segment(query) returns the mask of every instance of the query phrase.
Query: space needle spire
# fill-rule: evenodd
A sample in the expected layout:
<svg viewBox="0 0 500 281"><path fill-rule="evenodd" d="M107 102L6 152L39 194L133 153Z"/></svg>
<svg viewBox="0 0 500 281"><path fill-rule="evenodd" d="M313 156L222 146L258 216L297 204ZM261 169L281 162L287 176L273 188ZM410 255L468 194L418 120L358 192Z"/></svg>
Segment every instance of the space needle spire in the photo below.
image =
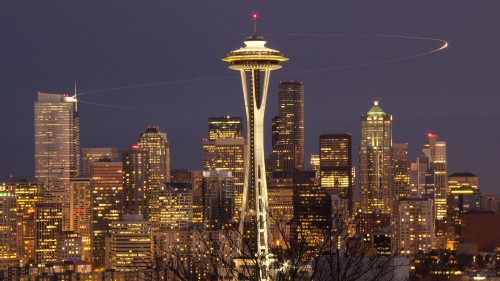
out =
<svg viewBox="0 0 500 281"><path fill-rule="evenodd" d="M253 12L252 17L254 24L254 35L249 37L244 41L245 47L230 52L228 56L221 60L230 63L229 68L240 72L247 120L247 138L242 206L240 217L239 229L243 243L239 242L239 257L235 261L238 267L246 267L246 273L250 267L256 276L254 280L265 281L269 280L271 259L269 251L269 210L264 151L264 115L269 83L270 71L282 68L281 63L288 60L279 51L267 48L263 37L257 36L256 31L257 14Z"/></svg>

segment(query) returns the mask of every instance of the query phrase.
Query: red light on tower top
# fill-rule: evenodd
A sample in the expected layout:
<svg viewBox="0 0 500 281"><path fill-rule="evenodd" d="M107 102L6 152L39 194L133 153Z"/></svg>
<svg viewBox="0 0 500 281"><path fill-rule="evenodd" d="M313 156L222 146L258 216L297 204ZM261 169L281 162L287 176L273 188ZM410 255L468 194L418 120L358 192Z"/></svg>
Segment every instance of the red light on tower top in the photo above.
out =
<svg viewBox="0 0 500 281"><path fill-rule="evenodd" d="M254 21L254 36L256 36L257 32L257 21L259 17L258 13L257 12L253 12L251 16L252 16L252 20Z"/></svg>
<svg viewBox="0 0 500 281"><path fill-rule="evenodd" d="M437 136L437 135L432 133L428 133L427 136L430 138L436 138Z"/></svg>

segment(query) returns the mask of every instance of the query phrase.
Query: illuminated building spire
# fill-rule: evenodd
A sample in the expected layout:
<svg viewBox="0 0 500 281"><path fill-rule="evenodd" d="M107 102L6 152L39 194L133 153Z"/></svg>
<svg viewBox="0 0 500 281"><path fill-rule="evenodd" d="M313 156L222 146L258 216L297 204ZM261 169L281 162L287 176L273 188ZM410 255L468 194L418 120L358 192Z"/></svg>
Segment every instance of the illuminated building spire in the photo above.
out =
<svg viewBox="0 0 500 281"><path fill-rule="evenodd" d="M247 140L243 196L239 230L246 240L250 241L250 246L245 243L240 243L239 253L240 257L251 257L255 260L259 261L260 265L254 267L256 280L269 280L270 257L269 248L269 214L264 149L264 115L270 75L270 70L281 69L281 63L288 60L278 51L265 47L266 41L261 37L255 35L250 37L244 42L246 46L230 53L223 61L230 63L229 68L240 72L247 117ZM254 12L254 31L256 34L256 20L258 16Z"/></svg>

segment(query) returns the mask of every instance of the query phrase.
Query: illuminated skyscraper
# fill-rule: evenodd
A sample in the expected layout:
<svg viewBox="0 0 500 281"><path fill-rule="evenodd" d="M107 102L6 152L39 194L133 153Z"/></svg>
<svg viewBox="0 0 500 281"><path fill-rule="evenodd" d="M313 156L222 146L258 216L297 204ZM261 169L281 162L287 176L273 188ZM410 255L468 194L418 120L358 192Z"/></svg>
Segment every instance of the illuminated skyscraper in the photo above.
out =
<svg viewBox="0 0 500 281"><path fill-rule="evenodd" d="M360 171L360 205L362 216L366 217L362 231L366 233L373 229L388 226L391 211L392 197L392 159L391 155L392 143L392 116L385 113L379 106L376 100L373 106L367 113L361 117ZM375 222L382 222L376 225Z"/></svg>
<svg viewBox="0 0 500 281"><path fill-rule="evenodd" d="M96 147L91 148L83 148L83 153L82 157L83 161L83 169L82 173L85 175L89 175L90 173L92 163L97 161L107 159L113 162L118 161L118 148L110 148Z"/></svg>
<svg viewBox="0 0 500 281"><path fill-rule="evenodd" d="M63 219L62 207L60 203L36 203L35 208L35 263L37 264L44 265L48 263L52 263L57 261L56 253L57 245L57 239L62 230L62 217Z"/></svg>
<svg viewBox="0 0 500 281"><path fill-rule="evenodd" d="M226 115L221 117L209 117L208 122L209 140L223 139L234 138L243 138L243 126L241 117L233 117L229 115Z"/></svg>
<svg viewBox="0 0 500 281"><path fill-rule="evenodd" d="M448 240L457 241L462 237L462 231L461 227L463 214L470 211L483 211L485 206L484 195L479 191L478 184L478 178L475 174L464 172L466 173L455 173L449 176L448 186L449 190L447 201L447 205L448 209L447 214L447 235Z"/></svg>
<svg viewBox="0 0 500 281"><path fill-rule="evenodd" d="M12 178L7 184L9 190L14 190L17 201L17 214L20 219L20 223L19 227L21 228L20 235L17 236L17 244L19 251L19 255L23 262L26 262L34 259L34 250L35 208L35 204L42 201L43 183L39 182L34 179L18 178Z"/></svg>
<svg viewBox="0 0 500 281"><path fill-rule="evenodd" d="M281 68L281 63L288 60L278 51L265 47L266 42L263 37L257 36L254 29L254 35L250 37L244 42L246 46L230 53L223 61L230 63L229 68L240 72L242 83L247 119L247 140L245 172L242 208L240 218L240 232L248 238L251 244L247 249L242 249L263 262L260 266L255 267L255 276L260 280L268 280L270 263L268 242L269 242L268 200L264 149L264 115L269 83L270 71ZM254 14L254 21L258 16Z"/></svg>
<svg viewBox="0 0 500 281"><path fill-rule="evenodd" d="M332 227L332 206L331 195L321 187L315 184L308 172L294 171L293 186L293 207L294 217L291 230L292 242L292 247L305 247L305 250L310 253L317 253L322 247L321 243Z"/></svg>
<svg viewBox="0 0 500 281"><path fill-rule="evenodd" d="M430 169L433 179L434 190L433 194L435 207L436 231L436 236L439 237L445 236L446 228L447 201L448 193L447 162L446 145L446 141L437 141L438 135L428 133L428 142L424 144L423 152L429 159Z"/></svg>
<svg viewBox="0 0 500 281"><path fill-rule="evenodd" d="M150 179L150 175L149 152L145 150L140 150L138 145L134 145L131 150L125 151L122 152L123 171L123 214L141 214L147 220L149 217L149 201Z"/></svg>
<svg viewBox="0 0 500 281"><path fill-rule="evenodd" d="M160 200L159 213L159 222L158 229L163 230L187 230L189 225L193 222L193 190L191 184L181 183L165 183L161 186L159 195Z"/></svg>
<svg viewBox="0 0 500 281"><path fill-rule="evenodd" d="M92 236L92 205L91 180L90 176L72 177L70 184L70 230L80 237L81 248L80 258L90 261L92 257L92 246L91 242Z"/></svg>
<svg viewBox="0 0 500 281"><path fill-rule="evenodd" d="M143 218L139 213L138 215L124 215L123 220L112 222L111 229L111 237L110 241L111 255L111 267L116 270L123 271L135 271L140 269L144 269L152 264L152 240L151 223Z"/></svg>
<svg viewBox="0 0 500 281"><path fill-rule="evenodd" d="M394 143L393 146L392 156L393 166L393 181L392 185L393 189L393 200L397 201L397 200L401 199L410 195L410 179L411 163L408 157L408 143Z"/></svg>
<svg viewBox="0 0 500 281"><path fill-rule="evenodd" d="M35 152L35 176L37 180L43 182L47 190L47 200L56 203L62 204L64 216L63 221L63 229L69 229L69 198L70 178L79 175L80 148L79 123L76 94L72 97L64 95L43 93L38 92L38 100L34 106Z"/></svg>
<svg viewBox="0 0 500 281"><path fill-rule="evenodd" d="M348 203L348 208L349 212L352 212L353 204L354 185L352 161L352 136L349 134L322 134L320 137L320 177L321 187L331 191L334 194L338 195L340 199L346 199Z"/></svg>
<svg viewBox="0 0 500 281"><path fill-rule="evenodd" d="M404 256L411 257L420 252L427 253L432 250L434 234L434 229L433 204L432 200L423 198L419 195L413 195L399 200L395 205L394 216L392 220L393 248L393 252Z"/></svg>
<svg viewBox="0 0 500 281"><path fill-rule="evenodd" d="M91 171L92 181L91 185L92 189L92 236L93 258L95 269L103 269L105 265L105 242L106 238L110 233L111 222L121 220L123 196L123 175L122 171L123 167L123 162L98 161L91 165Z"/></svg>
<svg viewBox="0 0 500 281"><path fill-rule="evenodd" d="M0 184L0 270L8 269L6 267L19 265L19 253L17 245L17 205L15 193L13 188L9 187L4 184Z"/></svg>
<svg viewBox="0 0 500 281"><path fill-rule="evenodd" d="M170 144L166 133L162 132L158 127L149 127L145 132L141 134L141 137L138 143L139 149L149 152L149 163L151 171L150 176L150 180L152 185L166 181L170 181Z"/></svg>
<svg viewBox="0 0 500 281"><path fill-rule="evenodd" d="M279 83L279 115L273 119L273 148L271 158L271 171L285 171L304 170L304 87L302 82L294 81L283 81Z"/></svg>
<svg viewBox="0 0 500 281"><path fill-rule="evenodd" d="M208 121L209 125L209 139L203 139L203 169L206 171L231 171L234 178L234 185L236 194L235 201L235 206L236 210L241 210L241 200L243 191L244 177L244 159L245 147L243 135L242 122L241 117L222 116L224 117L210 117Z"/></svg>
<svg viewBox="0 0 500 281"><path fill-rule="evenodd" d="M158 225L159 215L159 189L163 182L170 181L171 176L170 165L170 144L166 133L161 132L158 127L150 127L142 134L138 144L140 150L148 152L148 157L150 172L148 189L146 190L149 202L148 215L145 219L151 221L154 228Z"/></svg>
<svg viewBox="0 0 500 281"><path fill-rule="evenodd" d="M222 229L223 225L231 222L234 214L234 202L235 196L234 179L230 171L204 171L204 177L202 186L203 210L203 221L206 229L211 229L213 230Z"/></svg>
<svg viewBox="0 0 500 281"><path fill-rule="evenodd" d="M290 227L294 214L293 196L294 192L293 183L285 187L278 187L276 188L270 187L268 191L269 197L270 228L272 242L276 245L282 244L289 241L288 235L290 232Z"/></svg>

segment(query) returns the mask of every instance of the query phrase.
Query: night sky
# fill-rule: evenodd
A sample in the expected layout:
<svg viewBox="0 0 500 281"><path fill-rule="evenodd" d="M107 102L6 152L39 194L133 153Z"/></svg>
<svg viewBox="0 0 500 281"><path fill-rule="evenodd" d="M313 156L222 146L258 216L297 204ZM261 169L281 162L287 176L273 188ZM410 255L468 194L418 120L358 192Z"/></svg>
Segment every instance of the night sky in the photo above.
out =
<svg viewBox="0 0 500 281"><path fill-rule="evenodd" d="M368 111L376 98L386 113L393 115L393 141L410 143L410 159L419 154L427 132L433 132L448 144L449 173L467 171L479 175L479 189L498 195L500 99L500 0L420 0L252 1L216 1L1 1L0 6L0 132L0 179L6 180L10 174L19 177L31 177L33 173L33 105L38 91L53 93L71 93L76 79L79 92L170 81L183 82L92 93L79 97L82 101L136 108L126 109L80 103L81 147L110 146L125 149L136 141L148 125L157 125L168 134L171 144L173 168L202 169L201 139L207 136L207 117L228 114L245 117L239 76L220 60L230 51L243 46L243 41L252 31L251 13L256 10L260 15L258 30L268 41L267 46L281 51L291 60L272 74L267 108L266 155L270 152L270 119L277 114L277 81L296 79L305 84L305 109L306 155L318 152L319 134L352 132L356 163L358 157L360 116ZM450 48L408 60L397 59L431 51L443 45L438 41L384 37L378 35L394 35L438 38L450 42ZM321 71L312 70L385 61L395 59L394 63ZM220 79L196 80L191 79L225 77Z"/></svg>

